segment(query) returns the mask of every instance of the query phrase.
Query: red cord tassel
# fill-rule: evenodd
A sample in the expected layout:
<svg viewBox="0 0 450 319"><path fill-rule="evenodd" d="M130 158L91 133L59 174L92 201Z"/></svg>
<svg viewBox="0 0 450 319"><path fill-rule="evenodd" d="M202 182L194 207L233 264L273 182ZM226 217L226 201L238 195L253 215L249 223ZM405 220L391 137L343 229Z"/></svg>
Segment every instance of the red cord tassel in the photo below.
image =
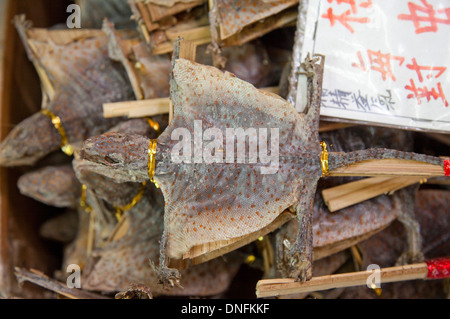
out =
<svg viewBox="0 0 450 319"><path fill-rule="evenodd" d="M444 170L445 176L450 176L450 160L444 160Z"/></svg>
<svg viewBox="0 0 450 319"><path fill-rule="evenodd" d="M428 270L427 279L438 279L449 278L450 276L450 257L441 257L443 258L438 258L426 261L425 261L427 265Z"/></svg>

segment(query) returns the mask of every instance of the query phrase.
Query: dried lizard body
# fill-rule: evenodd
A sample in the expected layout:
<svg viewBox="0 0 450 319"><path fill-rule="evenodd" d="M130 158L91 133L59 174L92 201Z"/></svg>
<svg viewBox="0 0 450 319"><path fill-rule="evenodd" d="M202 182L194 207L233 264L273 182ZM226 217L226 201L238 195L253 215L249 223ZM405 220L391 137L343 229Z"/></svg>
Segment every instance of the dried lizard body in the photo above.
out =
<svg viewBox="0 0 450 319"><path fill-rule="evenodd" d="M38 159L42 158L50 152L59 148L61 144L61 138L48 116L41 113L37 113L29 117L13 128L0 145L0 166L30 165L34 164Z"/></svg>
<svg viewBox="0 0 450 319"><path fill-rule="evenodd" d="M392 197L385 195L380 196L362 203L351 206L334 213L329 212L322 199L319 188L314 199L314 205L312 209L312 215L313 251L314 259L319 259L336 250L342 250L361 241L388 226L402 211L401 203L396 201ZM292 265L289 252L292 244L296 239L299 229L299 220L294 220L283 226L275 235L276 257L276 264L279 274L283 277L288 277L296 265Z"/></svg>
<svg viewBox="0 0 450 319"><path fill-rule="evenodd" d="M76 237L77 229L77 223L78 223L76 210L72 209L68 209L63 213L47 220L40 226L39 231L39 235L43 238L64 243L70 243Z"/></svg>
<svg viewBox="0 0 450 319"><path fill-rule="evenodd" d="M448 213L450 205L450 196L449 191L443 190L426 189L418 191L413 203L415 210L415 216L421 227L420 231L423 238L423 252L426 258L429 259L446 256L450 250L450 234L448 230L450 226L450 217ZM366 269L368 265L375 264L382 268L394 266L398 257L405 249L407 239L402 223L395 222L386 229L358 245L362 254L362 263L361 268ZM381 284L381 298L386 299L411 298L445 298L444 285L444 280L422 280L418 281L411 281ZM353 287L345 289L340 298L378 298L377 294L365 287Z"/></svg>
<svg viewBox="0 0 450 319"><path fill-rule="evenodd" d="M81 192L81 185L79 181L85 184L90 184L92 188L101 191L106 189L102 185L106 185L111 181L105 179L104 175L92 175L86 174L85 178L80 178L84 171L89 172L89 169L85 169L76 176L73 167L77 168L79 161L75 160L72 165L68 165L48 166L25 174L20 177L18 181L18 188L22 194L33 198L48 205L58 207L68 207L75 208L78 204ZM160 130L163 130L167 125L167 116L164 115L154 116L154 120L144 119L133 119L124 121L111 128L110 131L117 132L125 132L138 134L152 138L156 138ZM116 200L120 202L125 202L130 198L128 194L121 193L122 197L111 194L105 200ZM119 206L124 205L119 203ZM103 198L106 196L99 196Z"/></svg>
<svg viewBox="0 0 450 319"><path fill-rule="evenodd" d="M117 32L113 24L105 20L102 28L108 37L109 55L111 59L121 62L126 70L134 91L136 99L147 99L161 97L165 97L169 95L169 80L171 68L170 58L166 55L153 55L149 46L146 42L137 37L127 38L123 38L121 33Z"/></svg>
<svg viewBox="0 0 450 319"><path fill-rule="evenodd" d="M168 115L157 115L150 118L142 118L132 119L126 120L109 129L107 133L115 133L119 132L123 133L139 135L144 136L151 139L156 138L168 125Z"/></svg>
<svg viewBox="0 0 450 319"><path fill-rule="evenodd" d="M81 9L80 18L81 16L81 27L87 29L87 28L100 29L104 18L107 18L114 23L117 27L122 29L127 28L135 28L135 23L130 18L132 14L127 0L111 0L107 1L101 0L76 0Z"/></svg>
<svg viewBox="0 0 450 319"><path fill-rule="evenodd" d="M284 57L286 57L291 52L279 50L277 52L277 56L269 55L270 48L267 48L261 41L257 40L238 46L228 47L223 49L222 56L227 60L223 69L234 74L239 78L253 85L258 88L265 87L273 85L277 85L281 73L279 69ZM274 59L281 59L280 63L274 63ZM200 60L196 59L197 62L204 64Z"/></svg>
<svg viewBox="0 0 450 319"><path fill-rule="evenodd" d="M75 208L77 205L80 197L81 189L81 185L77 179L71 165L66 165L62 166L50 166L30 172L21 176L18 181L18 188L23 195L28 196L48 205L58 207L68 207Z"/></svg>
<svg viewBox="0 0 450 319"><path fill-rule="evenodd" d="M159 249L159 241L163 228L163 214L164 200L162 194L152 185L148 185L142 198L134 207L127 211L122 223L122 229L113 234L109 241L100 248L94 250L83 273L83 288L91 290L97 290L105 292L114 292L126 289L133 283L141 283L150 289L154 295L186 295L205 296L219 294L225 290L236 273L241 263L241 259L230 256L228 261L216 260L190 268L182 272L184 289L178 288L167 290L159 284L159 275L149 263L149 259L158 265ZM126 188L127 184L118 185L118 189Z"/></svg>
<svg viewBox="0 0 450 319"><path fill-rule="evenodd" d="M162 247L169 258L179 259L194 246L247 235L268 225L286 208L294 206L300 223L298 238L292 246L293 263L300 265L292 276L304 279L309 278L312 251L311 206L317 183L322 175L321 164L321 149L318 137L318 128L320 97L320 70L323 66L314 59L305 63L304 68L309 76L308 103L305 113L298 113L289 103L277 96L259 90L229 73L224 73L213 67L205 66L182 59L174 59L171 83L171 98L174 105L174 119L157 140L155 181L161 186L165 199L165 224ZM143 137L114 134L87 139L80 157L114 168L110 174L118 176L122 181L143 181L148 179L147 172L149 140ZM346 153L329 153L330 169L356 162L377 158L397 158L424 161L443 165L443 161L437 158L385 149L372 149ZM279 157L270 159L268 151L264 162L253 161L256 151L250 151L248 155L244 146L233 147L237 138L235 130L227 140L233 148L226 149L223 137L227 136L227 129L246 128L249 140L256 140L258 129L265 138L261 145L273 155L278 149ZM211 142L202 147L202 138ZM184 144L179 141L185 139L189 142ZM205 132L199 139L198 132ZM131 145L123 149L117 146ZM193 135L194 147L190 144Z"/></svg>
<svg viewBox="0 0 450 319"><path fill-rule="evenodd" d="M62 272L55 274L59 277L63 277L61 279L70 275L66 272L68 266L72 264L79 265L81 270L85 267L88 257L90 253L90 221L91 217L82 207L78 207L77 210L78 221L77 226L77 231L74 239L68 244L64 247L63 252L63 258L61 268Z"/></svg>
<svg viewBox="0 0 450 319"><path fill-rule="evenodd" d="M421 240L418 223L413 219L414 207L409 204L413 203L418 184L399 191L390 196L384 195L340 210L334 213L330 213L320 195L322 189L338 185L344 182L348 182L350 178L327 178L324 183L320 183L315 197L313 209L313 245L316 249L316 258L323 254L319 251L326 251L325 246L335 246L343 249L362 240L376 232L384 228L397 218L404 223L408 236L409 249L399 261L412 263L421 261ZM321 134L321 138L329 144L333 150L344 152L353 149L363 149L367 146L412 149L411 132L373 127L352 127L328 133ZM284 241L292 242L298 230L298 221L293 221L282 227L282 231L277 234L278 251L281 259L277 262L284 276L290 272L284 268L289 268L287 262L282 260Z"/></svg>
<svg viewBox="0 0 450 319"><path fill-rule="evenodd" d="M220 24L220 39L223 40L228 38L243 30L247 26L276 14L298 3L298 0L286 0L274 1L270 3L266 1L246 0L237 2L232 0L216 0L215 3L216 8L212 11L215 16L213 21Z"/></svg>
<svg viewBox="0 0 450 319"><path fill-rule="evenodd" d="M50 31L43 29L31 29L28 22L22 16L15 19L16 25L27 49L28 55L43 75L44 99L42 108L49 111L59 118L69 144L80 142L90 136L100 134L115 125L120 119L104 119L103 114L103 103L132 99L131 87L121 66L117 65L108 58L107 45L107 37L100 31L77 33L73 31L66 31L67 36L61 36L60 31ZM18 124L1 144L0 164L6 166L26 164L30 165L43 156L59 148L64 138L51 122L55 120L49 115L38 113Z"/></svg>

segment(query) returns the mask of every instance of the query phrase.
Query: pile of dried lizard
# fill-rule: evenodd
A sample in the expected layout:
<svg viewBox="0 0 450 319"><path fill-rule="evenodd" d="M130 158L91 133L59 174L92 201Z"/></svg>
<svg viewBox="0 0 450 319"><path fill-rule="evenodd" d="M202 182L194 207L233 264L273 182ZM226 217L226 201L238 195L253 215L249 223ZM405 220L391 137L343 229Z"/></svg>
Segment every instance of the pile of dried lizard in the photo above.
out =
<svg viewBox="0 0 450 319"><path fill-rule="evenodd" d="M418 183L388 195L382 195L331 213L321 198L321 190L354 179L325 177L328 172L355 163L378 159L398 159L444 166L444 160L435 155L413 154L415 133L393 129L357 126L319 133L323 57L313 57L299 63L294 44L295 22L298 1L266 1L257 7L254 1L217 0L209 12L207 1L129 1L136 29L103 1L85 0L84 6L103 7L103 29L59 30L34 29L24 16L17 17L15 23L26 49L40 76L43 90L42 110L16 126L1 144L0 166L33 165L60 148L69 156L57 165L52 163L23 175L18 182L20 192L48 205L61 207L61 214L43 224L40 230L41 236L65 243L61 269L48 277L35 271L16 269L18 280L27 280L69 297L101 298L105 296L123 298L165 296L225 296L231 285L248 285L235 275L240 271L255 272L266 278L291 277L304 281L318 274L330 274L349 267L360 268L376 261L384 266L416 262L449 250L448 234L450 197L447 185L423 191ZM135 119L103 117L104 103L169 97L173 107L170 113ZM305 112L299 113L294 107L295 79L301 71L307 79ZM265 135L265 141L252 151L235 144L236 135L227 135L229 129L247 129L247 142ZM81 290L66 290L68 265L78 265L81 270ZM196 51L190 59L184 57L179 41L173 41L180 35L192 38ZM412 296L410 286L395 286L388 292L393 296ZM327 297L355 297L358 291L340 289ZM443 295L442 283L434 284L430 298ZM263 163L255 161L257 151L265 150L266 159ZM257 89L276 85L279 95ZM92 15L92 27L100 25L99 15ZM282 45L273 45L280 36L288 40ZM120 21L127 29L119 29L110 21ZM325 144L330 150L324 167ZM363 297L375 297L375 293L360 292ZM195 130L203 130L203 137L196 138ZM429 219L441 220L439 228ZM189 142L180 147L180 140Z"/></svg>

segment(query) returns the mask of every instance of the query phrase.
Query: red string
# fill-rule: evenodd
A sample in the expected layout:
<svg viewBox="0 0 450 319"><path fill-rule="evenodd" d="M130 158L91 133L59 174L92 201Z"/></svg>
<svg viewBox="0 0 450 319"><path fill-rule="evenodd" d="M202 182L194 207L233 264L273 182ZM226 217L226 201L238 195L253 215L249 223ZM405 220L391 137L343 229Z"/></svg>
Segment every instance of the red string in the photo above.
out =
<svg viewBox="0 0 450 319"><path fill-rule="evenodd" d="M445 176L450 176L450 160L444 160L444 170Z"/></svg>
<svg viewBox="0 0 450 319"><path fill-rule="evenodd" d="M449 278L450 276L450 257L441 257L443 258L438 258L426 261L427 266L428 270L427 279L436 279Z"/></svg>

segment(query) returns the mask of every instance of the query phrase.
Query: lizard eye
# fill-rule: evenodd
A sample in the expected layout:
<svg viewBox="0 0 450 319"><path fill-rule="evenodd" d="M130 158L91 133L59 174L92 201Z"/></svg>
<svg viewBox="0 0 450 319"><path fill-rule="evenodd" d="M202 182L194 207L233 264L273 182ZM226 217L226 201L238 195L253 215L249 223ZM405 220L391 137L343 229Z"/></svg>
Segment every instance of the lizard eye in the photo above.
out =
<svg viewBox="0 0 450 319"><path fill-rule="evenodd" d="M119 163L118 161L111 157L107 155L105 157L105 161L111 164L115 164Z"/></svg>

